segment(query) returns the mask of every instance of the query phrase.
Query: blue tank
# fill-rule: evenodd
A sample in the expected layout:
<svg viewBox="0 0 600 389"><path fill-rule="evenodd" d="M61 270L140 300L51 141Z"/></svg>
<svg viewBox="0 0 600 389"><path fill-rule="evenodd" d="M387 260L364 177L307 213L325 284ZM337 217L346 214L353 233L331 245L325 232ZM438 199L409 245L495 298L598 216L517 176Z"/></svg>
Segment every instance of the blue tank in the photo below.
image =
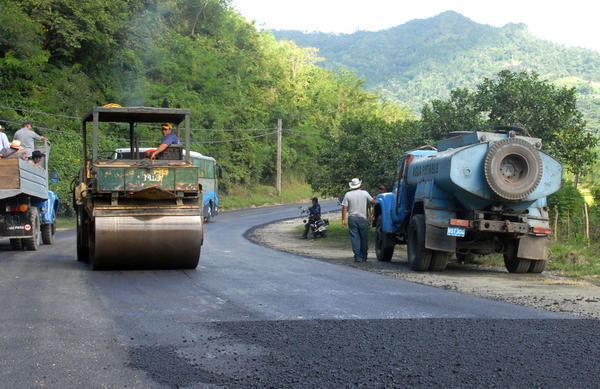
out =
<svg viewBox="0 0 600 389"><path fill-rule="evenodd" d="M519 127L502 127L493 132L459 132L438 143L436 148L428 147L407 152L399 163L393 191L379 195L376 200L374 225L377 229L376 246L377 258L385 262L391 259L395 244L407 244L409 265L415 270L443 271L450 257L455 254L459 261L469 261L475 256L503 251L506 268L512 272L542 272L547 261L550 230L546 197L559 189L562 181L562 164L541 150L541 139L519 135Z"/></svg>

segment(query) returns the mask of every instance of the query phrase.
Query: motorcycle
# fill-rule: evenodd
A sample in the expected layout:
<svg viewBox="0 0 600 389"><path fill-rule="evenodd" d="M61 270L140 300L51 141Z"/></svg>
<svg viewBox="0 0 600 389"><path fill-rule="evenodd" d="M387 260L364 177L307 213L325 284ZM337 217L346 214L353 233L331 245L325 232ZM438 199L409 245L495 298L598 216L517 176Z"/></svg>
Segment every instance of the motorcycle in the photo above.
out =
<svg viewBox="0 0 600 389"><path fill-rule="evenodd" d="M309 219L310 227L309 229L315 239L316 238L320 237L325 238L327 235L327 227L329 223L328 219L324 219L318 216L314 219ZM301 208L300 213L301 216L308 216L309 214L308 209L300 207ZM305 225L308 221L304 218L303 222Z"/></svg>

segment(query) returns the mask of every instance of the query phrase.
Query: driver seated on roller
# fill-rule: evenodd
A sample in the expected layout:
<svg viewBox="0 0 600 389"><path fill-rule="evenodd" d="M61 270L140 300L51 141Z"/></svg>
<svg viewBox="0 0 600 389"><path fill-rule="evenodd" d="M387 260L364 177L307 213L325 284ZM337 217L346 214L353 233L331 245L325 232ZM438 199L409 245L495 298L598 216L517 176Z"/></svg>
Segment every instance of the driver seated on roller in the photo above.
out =
<svg viewBox="0 0 600 389"><path fill-rule="evenodd" d="M177 145L181 144L176 134L172 132L173 129L171 123L165 123L161 125L161 129L163 136L161 143L155 151L151 155L150 160L154 160L156 156L164 151L168 146L173 144Z"/></svg>

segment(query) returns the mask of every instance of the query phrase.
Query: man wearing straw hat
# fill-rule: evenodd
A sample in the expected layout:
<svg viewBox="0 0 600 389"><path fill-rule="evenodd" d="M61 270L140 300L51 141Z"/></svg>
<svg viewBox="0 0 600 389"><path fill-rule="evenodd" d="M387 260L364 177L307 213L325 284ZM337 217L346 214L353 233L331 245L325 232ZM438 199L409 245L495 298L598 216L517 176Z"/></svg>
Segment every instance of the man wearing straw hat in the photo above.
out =
<svg viewBox="0 0 600 389"><path fill-rule="evenodd" d="M23 147L21 145L20 141L16 140L12 140L14 141L10 143L8 148L6 148L0 149L0 158L8 159L9 158L19 158L24 160L28 160L27 159L26 155L22 152Z"/></svg>
<svg viewBox="0 0 600 389"><path fill-rule="evenodd" d="M362 181L357 178L353 178L349 183L351 190L345 193L342 203L342 225L344 229L348 225L355 262L363 262L367 260L368 246L368 239L367 234L368 230L367 211L367 207L369 203L374 204L375 201L367 191L360 189ZM346 214L348 219L346 224Z"/></svg>

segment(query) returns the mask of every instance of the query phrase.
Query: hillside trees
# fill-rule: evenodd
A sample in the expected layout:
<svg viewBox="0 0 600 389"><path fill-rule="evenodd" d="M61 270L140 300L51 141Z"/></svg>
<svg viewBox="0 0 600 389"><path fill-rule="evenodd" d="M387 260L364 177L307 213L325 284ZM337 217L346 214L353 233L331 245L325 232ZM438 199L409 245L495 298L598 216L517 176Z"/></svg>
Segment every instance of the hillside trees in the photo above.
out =
<svg viewBox="0 0 600 389"><path fill-rule="evenodd" d="M503 70L494 78L484 78L473 93L463 89L454 89L448 101L436 100L423 108L421 123L422 129L430 140L439 140L451 131L470 130L490 130L497 126L508 125L519 123L527 130L526 134L541 138L547 152L559 159L569 171L577 175L590 169L596 159L595 148L598 143L598 138L586 128L586 124L581 113L577 108L577 92L575 88L557 87L545 80L540 80L539 75L534 72L524 72L516 73L509 70Z"/></svg>

